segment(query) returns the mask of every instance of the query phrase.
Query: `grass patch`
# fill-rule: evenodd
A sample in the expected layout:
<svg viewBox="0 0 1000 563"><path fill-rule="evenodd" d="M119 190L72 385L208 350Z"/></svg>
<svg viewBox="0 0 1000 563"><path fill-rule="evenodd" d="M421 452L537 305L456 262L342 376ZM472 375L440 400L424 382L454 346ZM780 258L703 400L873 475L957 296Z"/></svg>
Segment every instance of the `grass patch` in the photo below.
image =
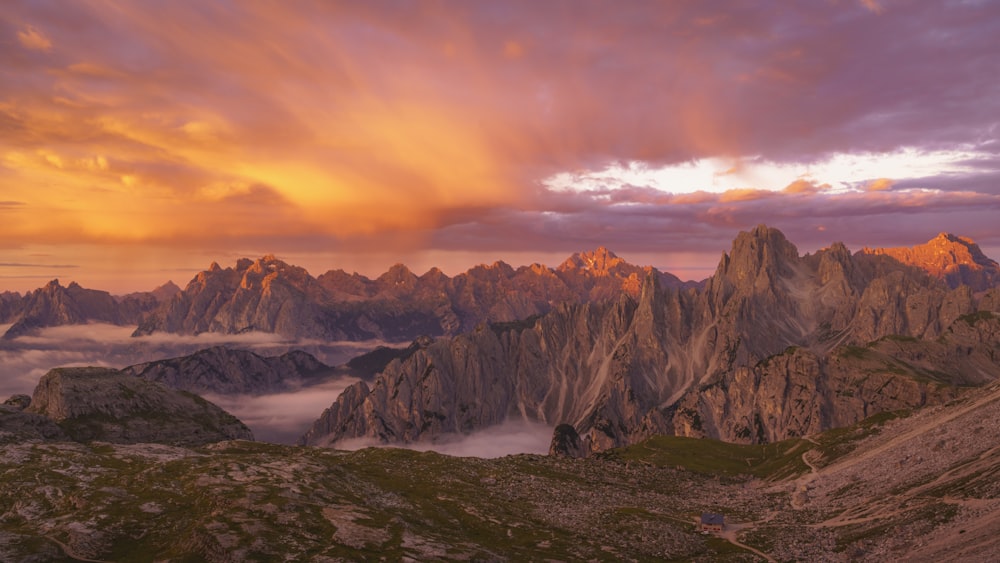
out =
<svg viewBox="0 0 1000 563"><path fill-rule="evenodd" d="M833 429L824 432L817 436L816 440L819 444L818 449L823 455L823 461L827 464L853 451L861 440L877 433L886 422L899 418L905 418L911 415L912 411L907 408L895 411L887 411L875 414L851 426Z"/></svg>
<svg viewBox="0 0 1000 563"><path fill-rule="evenodd" d="M666 467L679 467L699 474L728 476L751 475L757 477L774 479L794 476L807 472L808 468L801 459L802 453L810 448L809 442L796 438L770 444L734 444L716 440L671 436L656 436L637 444L609 451L598 456L608 459L623 461L636 461Z"/></svg>

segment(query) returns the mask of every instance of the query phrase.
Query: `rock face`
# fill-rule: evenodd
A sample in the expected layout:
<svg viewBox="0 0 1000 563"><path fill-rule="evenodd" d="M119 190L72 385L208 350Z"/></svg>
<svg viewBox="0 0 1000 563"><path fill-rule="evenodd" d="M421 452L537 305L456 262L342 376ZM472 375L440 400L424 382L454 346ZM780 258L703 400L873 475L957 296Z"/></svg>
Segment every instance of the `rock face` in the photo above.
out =
<svg viewBox="0 0 1000 563"><path fill-rule="evenodd" d="M256 261L241 260L232 268L222 268L216 264L197 275L185 289L143 320L134 334L143 335L159 332L194 334L204 332L235 333L258 331L275 333L292 338L316 338L330 340L411 340L422 335L452 335L474 328L479 322L507 322L544 313L563 302L583 302L614 298L623 293L637 296L643 278L655 275L663 286L683 288L686 284L670 274L631 265L602 247L594 252L574 255L555 270L536 264L516 269L502 262L478 266L451 279L436 268L419 277L399 263L374 280L338 269L314 278L305 271L268 255Z"/></svg>
<svg viewBox="0 0 1000 563"><path fill-rule="evenodd" d="M8 309L13 324L2 337L6 339L13 339L23 335L30 334L42 328L65 325L85 324L89 322L101 322L119 325L137 324L141 316L155 309L159 304L151 293L133 294L123 298L114 298L108 292L83 288L74 282L64 288L57 280L53 280L44 287L26 294L18 305L10 304L1 306Z"/></svg>
<svg viewBox="0 0 1000 563"><path fill-rule="evenodd" d="M161 384L124 374L116 370L101 368L56 368L42 377L25 412L43 416L55 423L69 438L80 442L99 441L118 443L160 443L174 445L198 445L232 439L253 440L251 432L242 422L213 404L192 393L171 389Z"/></svg>
<svg viewBox="0 0 1000 563"><path fill-rule="evenodd" d="M26 395L14 395L7 399L0 407L0 443L11 442L19 442L29 440L64 440L68 439L59 426L45 416L25 411L30 404L31 398Z"/></svg>
<svg viewBox="0 0 1000 563"><path fill-rule="evenodd" d="M979 247L973 240L948 233L941 233L925 244L909 247L862 249L864 253L889 256L903 263L921 268L933 276L943 280L952 288L962 285L967 285L975 291L981 291L997 285L1000 280L1000 264L984 255Z"/></svg>
<svg viewBox="0 0 1000 563"><path fill-rule="evenodd" d="M576 430L572 425L563 423L557 426L554 430L551 444L549 450L549 455L574 458L584 457L589 453Z"/></svg>
<svg viewBox="0 0 1000 563"><path fill-rule="evenodd" d="M188 356L155 361L131 366L120 370L125 374L164 384L169 387L194 393L239 394L259 395L287 391L322 382L334 376L334 369L320 362L310 354L300 351L293 351L277 357L263 357L245 350L233 350L222 347L213 347Z"/></svg>
<svg viewBox="0 0 1000 563"><path fill-rule="evenodd" d="M544 316L518 322L484 324L451 339L439 339L406 358L391 361L373 382L352 386L318 419L301 443L326 445L346 438L367 437L391 443L429 440L444 433L466 433L513 418L574 426L588 452L630 443L655 433L705 436L743 442L769 442L855 422L882 410L942 402L955 396L955 385L979 384L1000 377L997 347L1000 342L1000 319L987 309L993 301L986 294L977 302L968 286L951 289L927 273L885 255L862 253L853 256L841 243L805 257L779 231L762 226L739 235L703 289L664 289L656 275L646 275L636 296L624 292L616 300L561 305Z"/></svg>

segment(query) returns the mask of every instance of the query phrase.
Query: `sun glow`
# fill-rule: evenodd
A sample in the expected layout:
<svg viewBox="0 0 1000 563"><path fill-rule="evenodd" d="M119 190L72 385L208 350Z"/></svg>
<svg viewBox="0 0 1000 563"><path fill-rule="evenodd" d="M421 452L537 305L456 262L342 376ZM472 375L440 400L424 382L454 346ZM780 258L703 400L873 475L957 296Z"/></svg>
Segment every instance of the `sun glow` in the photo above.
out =
<svg viewBox="0 0 1000 563"><path fill-rule="evenodd" d="M757 157L731 159L707 158L659 167L638 161L609 165L603 169L559 173L544 179L543 184L556 192L593 192L604 193L624 188L650 188L667 193L678 194L712 193L728 194L732 200L748 190L783 191L790 193L802 193L804 184L813 185L830 192L863 191L869 189L885 191L892 188L892 179L929 177L974 170L967 162L985 156L972 150L926 151L913 148L906 148L890 153L836 154L824 160L808 163L780 163Z"/></svg>

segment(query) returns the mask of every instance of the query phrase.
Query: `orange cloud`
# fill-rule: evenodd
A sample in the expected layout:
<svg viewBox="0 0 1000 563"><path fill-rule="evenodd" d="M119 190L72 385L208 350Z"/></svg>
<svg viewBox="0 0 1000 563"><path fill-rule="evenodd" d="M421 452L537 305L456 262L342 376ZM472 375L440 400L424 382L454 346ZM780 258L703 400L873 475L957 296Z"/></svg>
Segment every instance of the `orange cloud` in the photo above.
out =
<svg viewBox="0 0 1000 563"><path fill-rule="evenodd" d="M18 40L25 48L38 51L47 52L52 49L52 43L49 38L33 26L28 25L17 33Z"/></svg>
<svg viewBox="0 0 1000 563"><path fill-rule="evenodd" d="M819 192L826 186L820 186L810 181L802 179L798 179L781 190L785 193L790 194L814 194Z"/></svg>
<svg viewBox="0 0 1000 563"><path fill-rule="evenodd" d="M859 0L862 5L867 9L873 13L878 14L882 14L883 8L878 0Z"/></svg>
<svg viewBox="0 0 1000 563"><path fill-rule="evenodd" d="M749 188L743 189L735 189L727 190L721 194L718 201L725 203L751 201L773 197L777 194L774 191Z"/></svg>
<svg viewBox="0 0 1000 563"><path fill-rule="evenodd" d="M865 190L870 192L889 191L895 183L894 180L886 178L879 178L866 183Z"/></svg>

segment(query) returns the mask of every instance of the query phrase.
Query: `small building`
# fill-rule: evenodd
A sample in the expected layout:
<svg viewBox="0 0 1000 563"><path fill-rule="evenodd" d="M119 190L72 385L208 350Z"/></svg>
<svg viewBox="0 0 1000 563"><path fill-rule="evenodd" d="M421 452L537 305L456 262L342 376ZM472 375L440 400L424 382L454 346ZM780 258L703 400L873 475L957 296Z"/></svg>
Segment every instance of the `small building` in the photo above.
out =
<svg viewBox="0 0 1000 563"><path fill-rule="evenodd" d="M704 532L722 532L725 526L724 515L715 513L702 513L700 523L700 529Z"/></svg>

